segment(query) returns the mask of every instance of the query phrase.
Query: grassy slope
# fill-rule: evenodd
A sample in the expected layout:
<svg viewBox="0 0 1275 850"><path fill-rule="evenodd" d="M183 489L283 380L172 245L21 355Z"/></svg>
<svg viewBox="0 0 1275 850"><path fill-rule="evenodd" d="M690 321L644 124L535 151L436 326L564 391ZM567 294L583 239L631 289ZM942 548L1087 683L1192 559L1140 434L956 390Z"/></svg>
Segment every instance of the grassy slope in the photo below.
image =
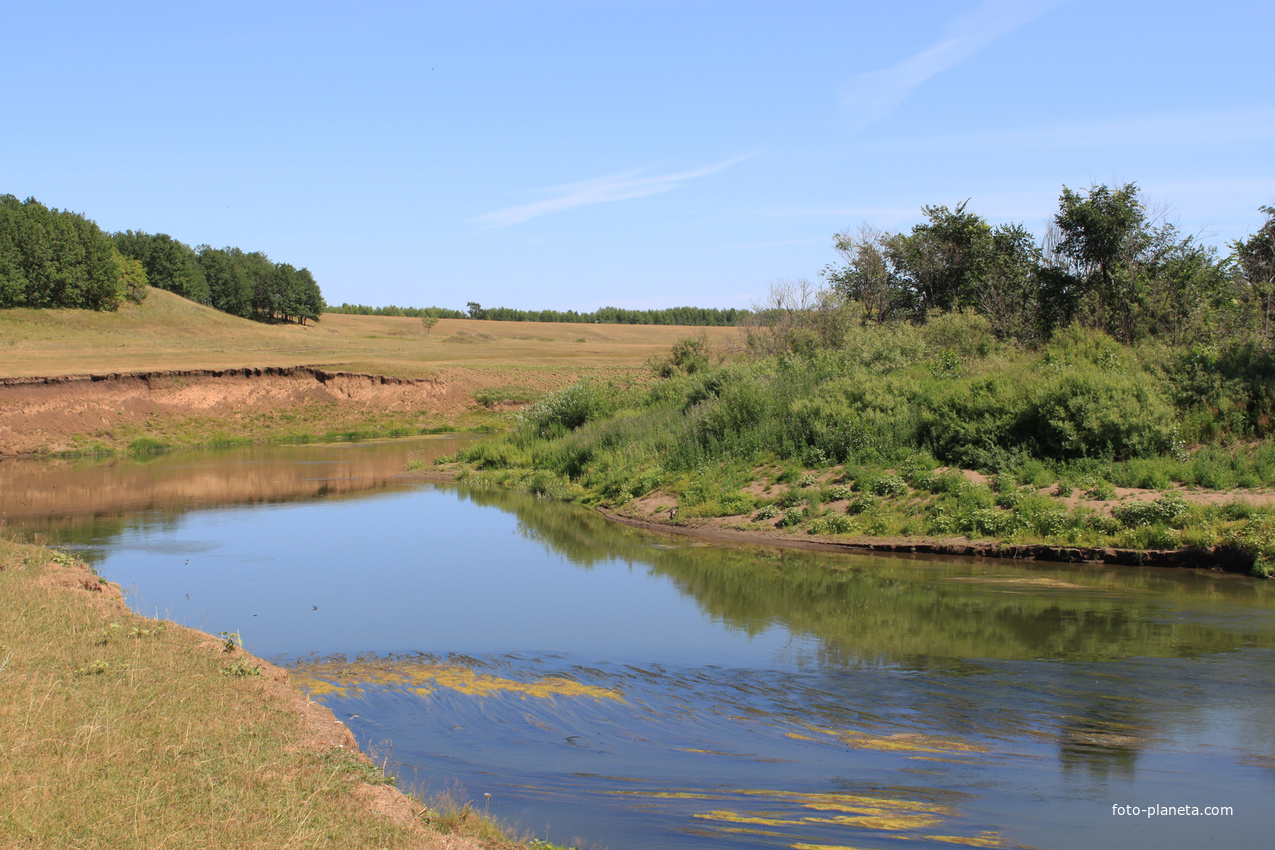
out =
<svg viewBox="0 0 1275 850"><path fill-rule="evenodd" d="M262 324L227 315L153 288L142 305L126 304L115 314L78 310L0 310L0 377L139 371L305 365L410 378L435 377L460 370L607 370L640 368L649 357L664 355L675 340L689 333L682 327L497 322L443 319L427 334L418 318L330 315L308 326ZM704 328L715 345L731 344L738 339L734 328Z"/></svg>
<svg viewBox="0 0 1275 850"><path fill-rule="evenodd" d="M132 846L322 846L348 835L350 846L404 846L408 834L360 813L351 796L356 781L376 776L373 768L339 748L316 750L306 745L304 725L257 676L224 674L229 669L251 669L253 659L200 646L208 636L134 616L106 593L81 589L98 585L85 569L80 590L51 586L39 580L54 571L67 572L47 549L0 541L0 587L6 603L0 610L0 659L5 697L0 703L3 756L0 760L0 833L5 842L109 847Z"/></svg>

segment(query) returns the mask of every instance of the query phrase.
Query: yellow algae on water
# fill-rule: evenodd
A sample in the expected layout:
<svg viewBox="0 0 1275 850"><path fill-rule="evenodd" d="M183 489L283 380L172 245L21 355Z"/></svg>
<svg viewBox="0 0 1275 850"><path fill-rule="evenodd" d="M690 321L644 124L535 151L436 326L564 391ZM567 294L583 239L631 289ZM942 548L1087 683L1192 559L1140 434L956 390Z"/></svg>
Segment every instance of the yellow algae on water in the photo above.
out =
<svg viewBox="0 0 1275 850"><path fill-rule="evenodd" d="M750 789L736 792L743 795L781 797L794 801L806 808L821 811L838 811L857 814L878 814L898 812L916 812L949 817L953 815L952 809L947 805L916 800L876 797L835 792L821 793L788 792L757 789Z"/></svg>
<svg viewBox="0 0 1275 850"><path fill-rule="evenodd" d="M1001 848L1005 846L1003 837L997 832L983 832L973 837L931 835L925 837L931 840L963 845L977 847Z"/></svg>
<svg viewBox="0 0 1275 850"><path fill-rule="evenodd" d="M587 685L562 677L546 677L530 682L523 682L483 673L459 666L413 663L368 662L338 663L306 664L291 671L293 685L315 697L334 695L342 698L365 692L370 687L395 687L407 689L421 696L428 696L443 687L471 696L486 696L503 693L510 693L540 698L581 696L599 700L605 699L622 700L622 696L615 690Z"/></svg>
<svg viewBox="0 0 1275 850"><path fill-rule="evenodd" d="M663 792L620 789L613 789L602 792L607 794L619 796L639 796L644 798L659 799L717 800L725 799L725 795L718 793L683 791L667 791Z"/></svg>
<svg viewBox="0 0 1275 850"><path fill-rule="evenodd" d="M504 692L520 693L523 697L530 696L545 698L553 696L584 696L596 699L622 699L616 691L582 684L562 677L549 677L528 683L516 681L486 674L478 674L468 668L444 668L436 672L432 678L440 685L469 695L483 696Z"/></svg>
<svg viewBox="0 0 1275 850"><path fill-rule="evenodd" d="M857 827L885 831L898 831L923 829L941 823L943 819L929 815L902 814L884 815L885 816L846 815L822 818L807 817L803 822Z"/></svg>
<svg viewBox="0 0 1275 850"><path fill-rule="evenodd" d="M802 823L802 819L785 818L772 816L768 817L758 813L741 813L728 810L715 810L707 812L694 814L693 817L737 824L747 824L771 826L797 826Z"/></svg>
<svg viewBox="0 0 1275 850"><path fill-rule="evenodd" d="M886 735L878 735L852 730L837 730L810 726L811 731L818 732L834 737L851 748L918 753L988 752L988 747L970 742L918 733L898 733ZM796 733L787 733L789 737L811 740Z"/></svg>
<svg viewBox="0 0 1275 850"><path fill-rule="evenodd" d="M348 689L311 675L292 673L289 677L291 684L296 688L316 698L332 695L342 698L349 696Z"/></svg>

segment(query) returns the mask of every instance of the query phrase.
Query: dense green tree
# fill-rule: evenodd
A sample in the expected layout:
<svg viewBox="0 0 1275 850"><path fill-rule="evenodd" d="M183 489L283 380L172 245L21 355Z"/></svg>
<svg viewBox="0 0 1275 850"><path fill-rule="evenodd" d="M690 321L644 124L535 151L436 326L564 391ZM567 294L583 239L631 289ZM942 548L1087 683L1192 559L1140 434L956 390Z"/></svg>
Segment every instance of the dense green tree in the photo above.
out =
<svg viewBox="0 0 1275 850"><path fill-rule="evenodd" d="M123 256L142 262L150 285L167 290L190 300L205 304L211 304L209 286L194 249L166 234L152 234L131 230L114 234L115 245Z"/></svg>
<svg viewBox="0 0 1275 850"><path fill-rule="evenodd" d="M901 270L915 297L916 309L920 318L932 310L948 311L961 307L974 306L992 248L992 229L982 217L966 211L967 202L962 202L953 211L944 206L927 206L922 209L929 221L914 227L910 235L892 240L890 248L895 266Z"/></svg>
<svg viewBox="0 0 1275 850"><path fill-rule="evenodd" d="M217 309L235 315L247 318L252 316L253 289L244 254L240 249L231 247L216 250L204 244L199 248L198 259L208 285L211 305Z"/></svg>
<svg viewBox="0 0 1275 850"><path fill-rule="evenodd" d="M824 279L843 297L863 304L863 319L881 322L897 319L924 321L929 313L973 308L983 314L998 337L1034 341L1041 337L1041 304L1040 251L1030 234L1019 223L992 227L980 216L966 211L966 202L951 210L944 206L923 207L927 220L907 234L886 233L864 225L857 234L841 233L834 236L834 245L843 263L825 268Z"/></svg>
<svg viewBox="0 0 1275 850"><path fill-rule="evenodd" d="M115 248L112 241L112 259L116 266L125 297L135 303L139 303L146 298L148 283L143 266L139 261L125 257Z"/></svg>
<svg viewBox="0 0 1275 850"><path fill-rule="evenodd" d="M296 271L294 279L298 290L296 315L300 323L304 325L307 320L318 321L326 307L319 287L308 268L301 268Z"/></svg>
<svg viewBox="0 0 1275 850"><path fill-rule="evenodd" d="M1272 314L1275 309L1275 207L1265 206L1259 209L1267 216L1267 220L1259 231L1245 239L1238 240L1232 245L1242 281L1241 295L1254 324L1260 331L1261 337L1268 345L1275 340L1275 318Z"/></svg>
<svg viewBox="0 0 1275 850"><path fill-rule="evenodd" d="M1135 325L1139 295L1137 291L1137 261L1152 241L1145 208L1136 183L1129 183L1113 191L1104 185L1094 186L1087 193L1074 191L1064 185L1055 222L1059 235L1055 251L1063 272L1071 278L1058 277L1056 287L1067 294L1059 303L1065 302L1067 310L1062 321L1078 318L1127 342L1137 335Z"/></svg>
<svg viewBox="0 0 1275 850"><path fill-rule="evenodd" d="M82 215L48 208L31 198L22 203L12 195L0 195L0 308L9 307L115 309L124 298L141 302L149 284L238 316L274 319L317 320L325 309L321 291L310 270L272 262L262 253L245 253L237 248L214 249L204 244L197 251L165 234L128 231L109 236Z"/></svg>
<svg viewBox="0 0 1275 850"><path fill-rule="evenodd" d="M980 278L965 300L987 318L991 331L1000 339L1016 339L1026 343L1035 344L1048 338L1048 321L1045 314L1044 283L1039 273L1041 268L1041 251L1034 238L1021 224L999 225L991 231L990 240L984 247L985 254L980 260Z"/></svg>
<svg viewBox="0 0 1275 850"><path fill-rule="evenodd" d="M0 307L28 307L39 308L76 307L97 310L114 310L125 294L125 286L110 238L93 222L79 214L48 208L32 198L20 203L13 195L0 196Z"/></svg>
<svg viewBox="0 0 1275 850"><path fill-rule="evenodd" d="M1197 244L1192 237L1183 237L1172 223L1152 223L1134 182L1113 190L1101 184L1081 194L1064 187L1055 219L1058 237L1054 252L1056 261L1050 276L1057 303L1061 306L1060 324L1074 318L1128 343L1150 335L1166 336L1171 343L1210 337L1214 318L1233 295L1228 273L1213 249Z"/></svg>

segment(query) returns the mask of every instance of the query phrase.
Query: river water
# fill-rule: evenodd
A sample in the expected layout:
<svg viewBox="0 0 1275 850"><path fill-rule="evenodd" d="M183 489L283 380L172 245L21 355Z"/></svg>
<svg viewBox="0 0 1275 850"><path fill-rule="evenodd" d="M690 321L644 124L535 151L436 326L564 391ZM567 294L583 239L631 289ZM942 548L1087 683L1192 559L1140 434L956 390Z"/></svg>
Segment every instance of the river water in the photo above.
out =
<svg viewBox="0 0 1275 850"><path fill-rule="evenodd" d="M389 771L426 794L451 791L551 842L610 848L907 848L964 846L1080 848L1263 846L1275 827L1270 798L1275 787L1275 585L1242 577L1168 570L836 555L701 545L617 526L584 509L504 492L474 491L402 479L406 458L454 452L454 439L326 446L290 446L166 454L146 461L0 463L0 511L9 521L76 550L110 580L124 584L131 607L211 632L238 632L249 651L293 667L293 682L330 707Z"/></svg>

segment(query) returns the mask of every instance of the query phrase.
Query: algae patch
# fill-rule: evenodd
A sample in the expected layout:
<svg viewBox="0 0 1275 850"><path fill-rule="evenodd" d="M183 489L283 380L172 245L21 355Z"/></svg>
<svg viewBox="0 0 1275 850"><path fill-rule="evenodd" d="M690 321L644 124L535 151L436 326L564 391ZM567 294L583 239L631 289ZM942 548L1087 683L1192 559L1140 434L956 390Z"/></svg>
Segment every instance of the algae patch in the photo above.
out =
<svg viewBox="0 0 1275 850"><path fill-rule="evenodd" d="M409 690L421 696L433 694L441 687L469 696L491 696L505 693L516 694L521 698L586 697L591 699L624 701L617 690L583 684L568 678L552 676L525 682L479 672L463 666L420 662L361 662L323 662L309 663L293 668L290 674L295 686L316 699L331 695L344 698L363 693L372 688L388 688Z"/></svg>

